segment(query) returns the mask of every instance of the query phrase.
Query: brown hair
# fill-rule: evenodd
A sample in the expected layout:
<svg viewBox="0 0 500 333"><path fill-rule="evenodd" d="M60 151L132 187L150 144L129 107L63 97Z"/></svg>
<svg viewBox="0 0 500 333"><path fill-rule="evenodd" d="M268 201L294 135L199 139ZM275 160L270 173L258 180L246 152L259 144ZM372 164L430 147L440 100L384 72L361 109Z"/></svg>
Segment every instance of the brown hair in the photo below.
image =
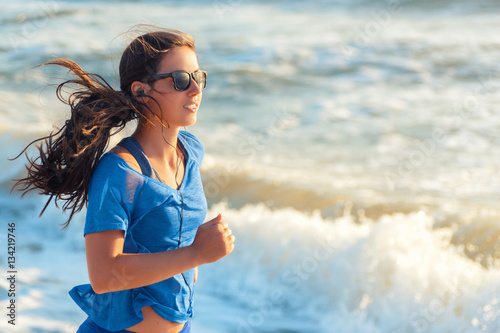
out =
<svg viewBox="0 0 500 333"><path fill-rule="evenodd" d="M71 116L58 131L31 142L16 158L22 155L33 144L39 141L44 141L38 146L39 156L31 159L27 156L27 177L17 180L13 188L23 192L23 196L28 192L39 189L39 193L51 196L40 213L40 217L54 197L56 206L60 201L64 202L61 209L70 211L70 215L63 228L68 226L74 214L82 209L88 203L88 189L91 177L101 156L106 150L111 136L121 131L130 120L141 117L147 119L142 111L150 109L132 94L131 86L134 81L143 81L150 75L155 74L162 55L170 49L179 46L186 46L195 49L192 37L180 31L171 29L159 29L154 27L155 31L143 34L133 40L123 52L119 67L121 92L114 90L101 76L86 72L76 63L68 59L56 58L39 66L55 65L67 68L75 77L58 85L56 92L58 99L70 107ZM68 85L76 85L67 98L63 98L63 89Z"/></svg>

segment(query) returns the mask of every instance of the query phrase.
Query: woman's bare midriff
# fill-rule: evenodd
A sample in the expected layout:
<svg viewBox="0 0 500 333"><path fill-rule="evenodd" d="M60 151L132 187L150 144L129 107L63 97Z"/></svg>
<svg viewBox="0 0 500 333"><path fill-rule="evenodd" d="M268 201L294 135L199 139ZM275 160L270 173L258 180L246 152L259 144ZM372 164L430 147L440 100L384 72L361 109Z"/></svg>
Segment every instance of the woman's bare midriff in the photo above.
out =
<svg viewBox="0 0 500 333"><path fill-rule="evenodd" d="M149 306L142 308L142 312L144 319L138 324L126 329L128 331L138 333L177 333L181 331L185 324L183 323L178 323L167 320L161 317Z"/></svg>

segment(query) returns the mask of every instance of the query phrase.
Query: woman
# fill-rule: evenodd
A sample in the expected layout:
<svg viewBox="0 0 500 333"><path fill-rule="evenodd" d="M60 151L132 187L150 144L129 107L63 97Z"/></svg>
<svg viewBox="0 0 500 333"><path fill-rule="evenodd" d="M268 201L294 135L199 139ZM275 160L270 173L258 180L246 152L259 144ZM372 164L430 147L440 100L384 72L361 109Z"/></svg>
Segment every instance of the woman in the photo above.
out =
<svg viewBox="0 0 500 333"><path fill-rule="evenodd" d="M85 244L90 284L75 287L70 292L71 297L89 316L77 332L190 332L189 318L193 315L193 290L197 275L197 266L219 260L233 250L234 237L220 215L204 224L207 207L199 172L204 150L199 139L181 128L195 123L206 81L206 73L200 70L193 40L188 34L175 30L158 30L138 36L125 50L120 61L120 91L113 90L101 77L84 72L76 63L65 59L56 59L46 63L64 66L75 74L76 79L64 82L57 89L58 98L63 101L62 92L66 84L77 84L80 88L72 93L66 101L71 107L71 117L59 131L46 137L38 158L29 161L28 176L15 184L26 192L37 188L54 200L64 202L63 209L71 211L67 226L75 212L88 205L85 228ZM111 136L123 128L127 122L139 117L136 131L103 156Z"/></svg>

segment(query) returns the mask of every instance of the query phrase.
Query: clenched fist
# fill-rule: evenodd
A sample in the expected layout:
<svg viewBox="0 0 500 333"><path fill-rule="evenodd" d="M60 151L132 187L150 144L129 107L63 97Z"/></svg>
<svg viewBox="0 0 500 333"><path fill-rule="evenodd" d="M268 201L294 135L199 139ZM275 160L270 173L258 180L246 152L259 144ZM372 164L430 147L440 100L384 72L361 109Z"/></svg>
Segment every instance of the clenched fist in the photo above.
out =
<svg viewBox="0 0 500 333"><path fill-rule="evenodd" d="M222 219L220 213L218 216L211 220L204 223L198 228L194 241L190 246L194 249L200 265L217 261L232 252L234 248L234 242L235 238L228 226Z"/></svg>

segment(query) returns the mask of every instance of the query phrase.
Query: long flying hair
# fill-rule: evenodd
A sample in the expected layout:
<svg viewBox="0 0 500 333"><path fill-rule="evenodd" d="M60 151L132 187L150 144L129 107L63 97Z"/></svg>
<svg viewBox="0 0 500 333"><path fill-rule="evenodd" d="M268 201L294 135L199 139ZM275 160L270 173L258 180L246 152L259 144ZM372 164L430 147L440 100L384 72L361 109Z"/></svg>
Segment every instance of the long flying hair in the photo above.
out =
<svg viewBox="0 0 500 333"><path fill-rule="evenodd" d="M88 202L88 189L91 177L101 157L108 147L110 137L122 130L129 121L138 118L148 119L144 112L151 110L132 93L131 86L134 81L143 81L150 75L155 74L162 55L173 47L186 46L196 50L192 37L180 31L171 29L159 29L155 27L155 31L147 32L134 39L126 48L122 55L119 67L120 83L120 91L115 90L99 75L86 72L77 64L71 60L59 58L48 61L40 66L55 65L67 68L74 78L61 83L56 90L57 98L70 107L71 116L58 131L33 141L15 158L19 157L33 144L42 141L37 147L39 156L31 159L26 155L28 161L26 178L18 179L12 188L23 192L22 196L31 191L38 189L40 194L49 195L48 200L41 212L41 216L53 198L57 207L62 202L62 210L71 212L68 219L63 225L63 229L67 227L75 213L79 212ZM71 93L65 98L62 93L66 87L72 88Z"/></svg>

